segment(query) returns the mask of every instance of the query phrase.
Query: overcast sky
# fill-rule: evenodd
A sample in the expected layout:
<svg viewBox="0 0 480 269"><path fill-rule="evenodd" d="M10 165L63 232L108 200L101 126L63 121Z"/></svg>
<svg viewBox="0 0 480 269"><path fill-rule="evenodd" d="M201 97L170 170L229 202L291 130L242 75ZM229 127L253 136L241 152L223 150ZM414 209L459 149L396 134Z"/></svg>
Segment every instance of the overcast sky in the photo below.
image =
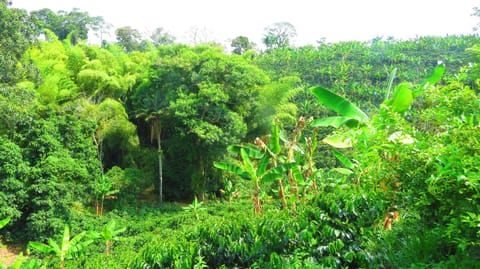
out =
<svg viewBox="0 0 480 269"><path fill-rule="evenodd" d="M473 34L472 28L479 22L478 17L472 17L473 7L480 6L480 1L475 0L324 0L183 0L43 0L13 0L13 6L31 11L43 8L48 8L56 12L60 10L70 11L75 7L87 12L92 16L101 16L115 27L130 26L147 35L155 28L162 27L172 34L181 42L189 42L188 33L192 27L206 30L209 34L210 40L229 45L229 40L241 35L246 36L253 42L260 44L264 28L276 22L288 22L295 26L298 35L293 44L298 45L315 44L318 39L325 38L327 42L354 40L364 41L381 36L385 37L392 36L398 39L406 39L428 35L442 36L456 34Z"/></svg>

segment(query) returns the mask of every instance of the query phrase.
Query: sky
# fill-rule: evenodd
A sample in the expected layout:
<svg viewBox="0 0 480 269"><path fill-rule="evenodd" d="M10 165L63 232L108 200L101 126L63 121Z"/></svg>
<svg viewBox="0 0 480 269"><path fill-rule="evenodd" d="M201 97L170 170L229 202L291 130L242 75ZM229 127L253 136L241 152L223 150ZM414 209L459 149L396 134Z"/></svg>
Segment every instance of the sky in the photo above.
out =
<svg viewBox="0 0 480 269"><path fill-rule="evenodd" d="M479 0L315 0L162 0L13 0L13 7L25 9L29 11L48 8L56 12L60 10L71 11L74 7L87 12L92 16L102 16L105 21L113 25L113 29L125 26L131 26L147 36L156 28L161 27L177 38L179 42L187 43L191 41L191 32L194 27L207 35L208 41L214 41L226 45L236 36L245 36L260 45L265 28L277 22L288 22L296 28L297 36L293 42L295 46L316 45L318 40L323 39L327 42L350 41L367 41L377 37L393 37L397 39L409 39L421 36L442 36L474 33L472 29L480 21L478 17L471 16L474 7L480 7ZM111 35L109 39L114 40L115 36Z"/></svg>

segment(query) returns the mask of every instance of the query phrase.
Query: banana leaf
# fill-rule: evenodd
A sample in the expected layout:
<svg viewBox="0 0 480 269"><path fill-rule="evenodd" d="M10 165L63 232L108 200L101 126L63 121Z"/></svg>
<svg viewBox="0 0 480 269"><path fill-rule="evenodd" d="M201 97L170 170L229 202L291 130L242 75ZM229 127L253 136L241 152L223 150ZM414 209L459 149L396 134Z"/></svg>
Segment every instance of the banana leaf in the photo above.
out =
<svg viewBox="0 0 480 269"><path fill-rule="evenodd" d="M347 168L349 169L353 169L354 167L353 163L343 154L340 152L334 149L332 149L332 152L337 159Z"/></svg>
<svg viewBox="0 0 480 269"><path fill-rule="evenodd" d="M314 87L310 89L319 101L330 109L347 118L355 119L361 122L365 122L368 121L368 115L355 105L346 99L324 88L320 87Z"/></svg>
<svg viewBox="0 0 480 269"><path fill-rule="evenodd" d="M214 167L215 167L219 169L234 173L235 174L240 176L245 179L250 179L250 177L246 171L239 167L235 165L229 163L219 162L214 162Z"/></svg>

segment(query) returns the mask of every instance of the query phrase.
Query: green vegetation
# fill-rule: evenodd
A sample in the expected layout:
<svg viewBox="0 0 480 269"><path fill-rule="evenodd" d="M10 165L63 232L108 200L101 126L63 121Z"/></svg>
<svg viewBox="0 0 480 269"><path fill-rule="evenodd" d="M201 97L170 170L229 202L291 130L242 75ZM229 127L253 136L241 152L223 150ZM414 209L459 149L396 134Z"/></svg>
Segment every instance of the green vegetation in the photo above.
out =
<svg viewBox="0 0 480 269"><path fill-rule="evenodd" d="M148 41L130 27L117 28L117 43L103 42L101 47L87 44L88 31L102 31L103 19L78 10L56 14L46 9L28 14L0 3L0 247L15 245L28 252L28 256L19 255L10 268L478 268L480 257L480 38L476 36L420 37L413 40L376 39L369 42L345 42L293 48L289 39L296 35L294 26L283 21L266 28L264 39L267 50L259 53L245 36L232 40L233 54L214 44L187 45L175 43L175 39L160 27ZM35 38L42 32L46 40Z"/></svg>

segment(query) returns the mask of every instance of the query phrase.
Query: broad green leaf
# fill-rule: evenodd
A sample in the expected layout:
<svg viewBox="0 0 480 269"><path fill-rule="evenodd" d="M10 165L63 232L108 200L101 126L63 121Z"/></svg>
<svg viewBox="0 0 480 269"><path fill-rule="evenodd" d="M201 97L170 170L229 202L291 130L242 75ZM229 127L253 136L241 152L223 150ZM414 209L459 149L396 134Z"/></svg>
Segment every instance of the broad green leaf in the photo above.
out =
<svg viewBox="0 0 480 269"><path fill-rule="evenodd" d="M68 225L65 225L63 238L62 239L62 247L61 249L63 253L66 253L68 250L70 246L70 230Z"/></svg>
<svg viewBox="0 0 480 269"><path fill-rule="evenodd" d="M275 120L274 124L272 126L271 134L269 144L269 149L275 154L279 154L281 150L280 141L280 130L279 123Z"/></svg>
<svg viewBox="0 0 480 269"><path fill-rule="evenodd" d="M92 240L88 240L81 242L77 243L70 248L66 256L66 258L70 259L71 258L77 257L81 255L83 250L89 245L95 241Z"/></svg>
<svg viewBox="0 0 480 269"><path fill-rule="evenodd" d="M257 159L259 159L263 157L263 153L256 145L250 144L244 144L242 145L232 145L227 147L228 151L238 154L240 154L242 148L245 151L249 157Z"/></svg>
<svg viewBox="0 0 480 269"><path fill-rule="evenodd" d="M270 171L266 173L261 179L262 182L267 183L273 182L274 180L281 179L283 175L281 174L275 173L271 171Z"/></svg>
<svg viewBox="0 0 480 269"><path fill-rule="evenodd" d="M61 253L61 251L62 251L60 247L52 238L48 238L47 240L49 245L53 251L53 252L57 254L57 255Z"/></svg>
<svg viewBox="0 0 480 269"><path fill-rule="evenodd" d="M257 171L257 173L256 173L258 177L261 177L265 172L269 163L270 157L268 154L265 154L263 158L259 161Z"/></svg>
<svg viewBox="0 0 480 269"><path fill-rule="evenodd" d="M4 227L10 222L11 218L9 217L6 218L2 220L0 220L0 229Z"/></svg>
<svg viewBox="0 0 480 269"><path fill-rule="evenodd" d="M82 232L74 237L73 237L71 241L70 239L70 244L73 245L75 245L80 242L83 237L85 236L86 232L84 231Z"/></svg>
<svg viewBox="0 0 480 269"><path fill-rule="evenodd" d="M316 179L314 178L320 177L323 172L324 171L320 169L315 171L314 172L311 177L311 178Z"/></svg>
<svg viewBox="0 0 480 269"><path fill-rule="evenodd" d="M287 163L278 166L267 171L263 177L261 178L262 182L269 183L267 182L271 182L274 180L282 178L289 169L291 169L297 165L296 163Z"/></svg>
<svg viewBox="0 0 480 269"><path fill-rule="evenodd" d="M353 146L352 139L351 137L346 137L343 135L338 134L334 134L327 137L322 140L324 143L329 145L335 148L350 148Z"/></svg>
<svg viewBox="0 0 480 269"><path fill-rule="evenodd" d="M446 68L444 63L442 62L440 62L436 67L432 73L424 80L423 84L428 83L432 85L437 83L442 77L444 73Z"/></svg>
<svg viewBox="0 0 480 269"><path fill-rule="evenodd" d="M419 90L415 92L415 97L421 96L428 87L433 85L437 83L442 77L444 73L446 68L444 63L440 62L429 76L424 79L420 86Z"/></svg>
<svg viewBox="0 0 480 269"><path fill-rule="evenodd" d="M242 177L246 179L250 179L250 177L246 171L239 167L235 165L229 163L219 162L214 162L214 166L219 169L231 172Z"/></svg>
<svg viewBox="0 0 480 269"><path fill-rule="evenodd" d="M32 241L28 243L27 248L29 249L33 249L38 251L44 254L52 254L56 252L49 246L45 244L38 242L32 242Z"/></svg>
<svg viewBox="0 0 480 269"><path fill-rule="evenodd" d="M354 167L353 163L343 154L340 152L334 149L333 148L332 152L337 159L347 168L349 169L353 169Z"/></svg>
<svg viewBox="0 0 480 269"><path fill-rule="evenodd" d="M353 174L353 171L349 169L345 168L333 168L332 171L334 171L344 175L348 175Z"/></svg>
<svg viewBox="0 0 480 269"><path fill-rule="evenodd" d="M413 101L413 94L410 83L401 83L395 87L395 89L391 100L390 100L385 104L389 105L394 112L402 113L406 111L411 105Z"/></svg>
<svg viewBox="0 0 480 269"><path fill-rule="evenodd" d="M305 179L298 165L297 165L292 168L293 178L294 176L295 180L300 184L303 184L305 181Z"/></svg>
<svg viewBox="0 0 480 269"><path fill-rule="evenodd" d="M358 120L354 118L345 117L341 116L337 116L333 117L329 117L320 119L315 119L310 125L313 127L326 127L331 126L335 128L338 128L349 123L358 125Z"/></svg>
<svg viewBox="0 0 480 269"><path fill-rule="evenodd" d="M350 118L356 119L359 121L364 122L368 121L368 115L352 103L346 99L328 90L321 87L314 87L310 89L320 102L332 110L345 117Z"/></svg>
<svg viewBox="0 0 480 269"><path fill-rule="evenodd" d="M250 158L244 149L241 149L240 154L243 160L244 168L246 172L250 175L251 179L255 181L257 180L257 176L255 170L255 169L250 159Z"/></svg>

